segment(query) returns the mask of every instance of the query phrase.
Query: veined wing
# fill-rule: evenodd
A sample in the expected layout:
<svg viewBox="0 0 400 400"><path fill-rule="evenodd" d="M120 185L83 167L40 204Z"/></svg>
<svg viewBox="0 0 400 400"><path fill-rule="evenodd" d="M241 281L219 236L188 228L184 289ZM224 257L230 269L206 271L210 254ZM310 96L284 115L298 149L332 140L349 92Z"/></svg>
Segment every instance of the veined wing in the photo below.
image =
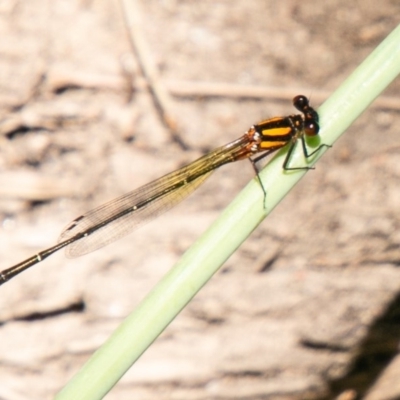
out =
<svg viewBox="0 0 400 400"><path fill-rule="evenodd" d="M249 141L248 136L244 136L222 147L218 148L188 165L166 175L82 215L70 223L62 233L59 239L60 243L76 236L81 236L80 238L67 246L66 253L68 257L76 257L96 250L118 239L170 209L182 201L203 183L217 167L233 161L243 156Z"/></svg>

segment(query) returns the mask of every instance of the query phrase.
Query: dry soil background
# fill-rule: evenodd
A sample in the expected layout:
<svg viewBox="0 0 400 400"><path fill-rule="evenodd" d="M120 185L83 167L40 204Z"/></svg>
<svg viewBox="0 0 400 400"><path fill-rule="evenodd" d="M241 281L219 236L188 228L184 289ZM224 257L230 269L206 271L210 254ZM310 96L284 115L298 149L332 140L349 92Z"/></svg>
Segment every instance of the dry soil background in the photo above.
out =
<svg viewBox="0 0 400 400"><path fill-rule="evenodd" d="M1 0L0 5L0 256L1 270L55 243L64 225L83 212L197 158L206 151L239 137L250 125L264 118L292 113L291 98L300 92L311 96L314 105L319 105L398 23L399 1L289 0L155 0L130 2L132 9L123 11L119 1L85 0ZM400 399L400 358L398 354L400 331L400 160L398 79L334 146L227 263L121 381L106 399L303 399L347 398ZM171 212L124 239L87 256L71 260L59 253L0 288L0 400L51 399L203 231L253 175L251 166L244 162L222 168L197 193ZM140 44L140 62L148 62L160 76L155 82L171 96L162 102L176 123L176 132L161 123L128 35ZM137 24L133 30L127 30L126 15L131 12Z"/></svg>

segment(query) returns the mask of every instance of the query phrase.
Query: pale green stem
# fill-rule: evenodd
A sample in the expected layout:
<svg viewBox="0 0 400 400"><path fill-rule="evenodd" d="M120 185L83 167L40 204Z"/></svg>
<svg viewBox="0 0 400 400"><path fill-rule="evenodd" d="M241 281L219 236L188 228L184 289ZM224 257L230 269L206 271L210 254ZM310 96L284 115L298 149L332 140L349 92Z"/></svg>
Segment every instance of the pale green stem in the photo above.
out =
<svg viewBox="0 0 400 400"><path fill-rule="evenodd" d="M302 171L285 172L281 167L286 149L277 155L260 174L264 187L268 189L264 208L263 203L263 193L257 180L253 179L201 238L186 252L180 261L157 285L136 309L119 327L106 342L87 362L57 396L57 400L101 399L118 381L130 367L231 255L304 174ZM321 142L332 145L349 125L354 121L400 72L400 25L383 42L356 70L320 108ZM291 160L291 165L304 165L305 159L298 148Z"/></svg>

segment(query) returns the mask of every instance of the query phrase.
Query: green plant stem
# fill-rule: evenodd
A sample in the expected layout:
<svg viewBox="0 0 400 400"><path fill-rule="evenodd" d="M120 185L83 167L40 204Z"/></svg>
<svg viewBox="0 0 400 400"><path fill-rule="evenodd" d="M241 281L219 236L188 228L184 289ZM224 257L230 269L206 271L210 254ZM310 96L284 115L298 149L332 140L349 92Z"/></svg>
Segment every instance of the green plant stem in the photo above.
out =
<svg viewBox="0 0 400 400"><path fill-rule="evenodd" d="M106 342L87 362L57 396L57 400L101 399L118 381L130 367L231 255L304 174L302 171L283 171L282 164L286 149L279 152L260 174L264 186L267 190L267 196L263 207L264 196L257 180L253 179L207 231L184 255L176 265L157 285L136 309L118 328ZM332 145L344 131L369 105L400 72L400 25L373 52L323 105L320 109L321 142ZM301 151L296 151L291 160L291 165L304 165L304 158ZM314 158L313 162L323 154L324 150Z"/></svg>

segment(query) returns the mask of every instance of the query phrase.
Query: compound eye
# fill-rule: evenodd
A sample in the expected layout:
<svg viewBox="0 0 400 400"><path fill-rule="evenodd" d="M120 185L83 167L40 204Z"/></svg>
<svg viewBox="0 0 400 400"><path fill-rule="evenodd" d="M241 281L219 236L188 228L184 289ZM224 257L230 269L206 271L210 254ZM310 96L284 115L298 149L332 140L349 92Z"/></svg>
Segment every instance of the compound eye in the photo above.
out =
<svg viewBox="0 0 400 400"><path fill-rule="evenodd" d="M303 95L299 95L295 97L294 96L293 103L294 107L298 110L300 111L304 111L309 105L309 102L307 98Z"/></svg>
<svg viewBox="0 0 400 400"><path fill-rule="evenodd" d="M319 125L314 121L306 121L304 127L304 131L306 135L312 137L318 135L319 131Z"/></svg>

